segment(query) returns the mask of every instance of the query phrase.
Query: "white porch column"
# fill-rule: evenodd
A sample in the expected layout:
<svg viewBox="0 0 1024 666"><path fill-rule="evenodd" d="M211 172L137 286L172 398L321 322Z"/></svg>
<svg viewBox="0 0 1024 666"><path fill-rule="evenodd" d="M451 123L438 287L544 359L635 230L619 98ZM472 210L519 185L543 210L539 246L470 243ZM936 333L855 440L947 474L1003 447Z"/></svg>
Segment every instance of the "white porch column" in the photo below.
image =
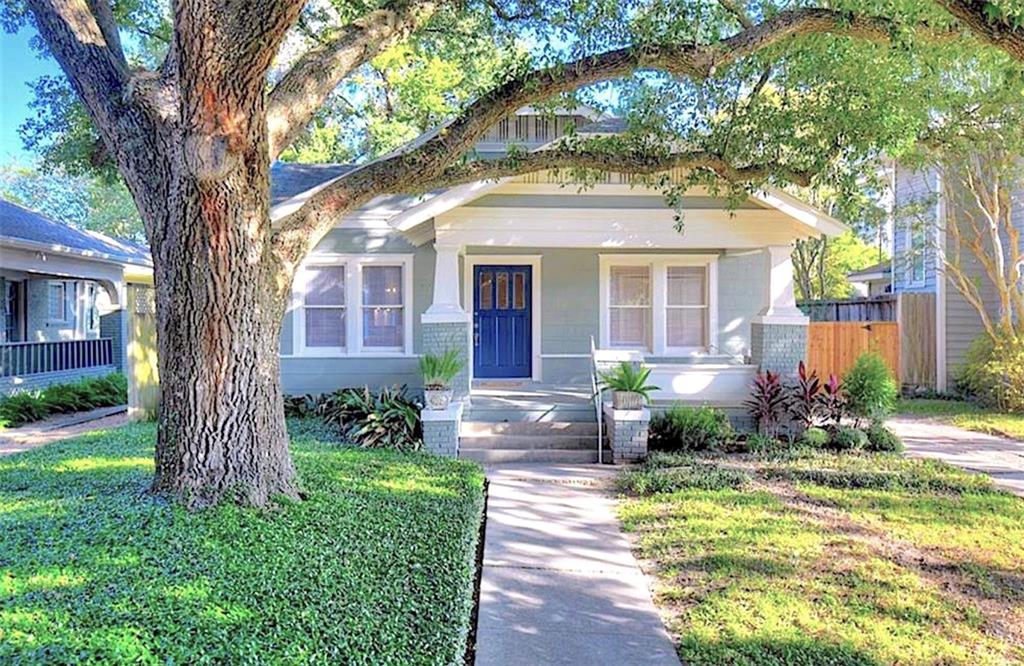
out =
<svg viewBox="0 0 1024 666"><path fill-rule="evenodd" d="M454 397L458 400L468 400L469 390L469 365L471 361L470 336L470 317L460 304L460 277L459 256L462 249L460 245L447 243L434 243L436 252L432 303L421 317L421 352L439 355L451 349L458 349L465 366L452 383Z"/></svg>
<svg viewBox="0 0 1024 666"><path fill-rule="evenodd" d="M435 243L434 247L436 252L432 303L422 317L422 323L468 322L467 312L462 308L460 301L460 282L459 258L462 248L455 244L443 244Z"/></svg>
<svg viewBox="0 0 1024 666"><path fill-rule="evenodd" d="M799 363L806 358L808 318L797 308L793 282L792 247L788 245L775 245L764 248L765 265L764 280L764 308L752 319L750 340L751 362L763 370L769 370L788 376L796 373Z"/></svg>
<svg viewBox="0 0 1024 666"><path fill-rule="evenodd" d="M806 325L809 320L796 306L792 260L791 256L793 249L790 245L772 245L764 248L766 272L764 284L764 300L766 304L754 319L753 322L796 325Z"/></svg>

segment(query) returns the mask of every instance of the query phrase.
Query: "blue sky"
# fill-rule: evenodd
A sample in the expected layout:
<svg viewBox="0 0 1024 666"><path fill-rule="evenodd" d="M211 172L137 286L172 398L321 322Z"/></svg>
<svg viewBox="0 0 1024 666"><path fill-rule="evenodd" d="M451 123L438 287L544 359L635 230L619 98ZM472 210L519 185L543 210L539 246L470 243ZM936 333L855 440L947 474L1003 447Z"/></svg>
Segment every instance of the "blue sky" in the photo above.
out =
<svg viewBox="0 0 1024 666"><path fill-rule="evenodd" d="M28 84L42 74L61 75L61 70L52 58L42 59L30 48L29 41L35 33L32 28L24 27L15 35L0 31L0 61L3 73L0 83L0 164L8 164L15 161L23 163L31 160L31 155L23 150L18 129L30 112L28 105L32 98Z"/></svg>

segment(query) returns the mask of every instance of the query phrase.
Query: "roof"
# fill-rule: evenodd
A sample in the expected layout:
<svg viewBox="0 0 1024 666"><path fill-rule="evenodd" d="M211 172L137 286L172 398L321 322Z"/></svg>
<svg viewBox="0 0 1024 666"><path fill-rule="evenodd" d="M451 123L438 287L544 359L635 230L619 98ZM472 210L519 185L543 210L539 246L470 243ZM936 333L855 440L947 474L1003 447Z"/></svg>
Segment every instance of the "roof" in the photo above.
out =
<svg viewBox="0 0 1024 666"><path fill-rule="evenodd" d="M53 220L42 214L6 200L0 199L0 240L16 244L26 244L57 252L67 252L97 259L135 265L148 266L152 264L148 249L134 242L116 238L92 231L81 230Z"/></svg>
<svg viewBox="0 0 1024 666"><path fill-rule="evenodd" d="M271 186L271 205L275 206L297 195L312 189L355 169L357 165L333 163L321 164L306 164L282 162L274 162L271 166L270 172Z"/></svg>
<svg viewBox="0 0 1024 666"><path fill-rule="evenodd" d="M576 129L576 133L586 135L619 134L624 133L627 129L627 123L626 119L619 117L610 117L581 126Z"/></svg>
<svg viewBox="0 0 1024 666"><path fill-rule="evenodd" d="M873 265L847 274L847 278L852 281L862 281L886 278L891 274L891 262L887 260Z"/></svg>

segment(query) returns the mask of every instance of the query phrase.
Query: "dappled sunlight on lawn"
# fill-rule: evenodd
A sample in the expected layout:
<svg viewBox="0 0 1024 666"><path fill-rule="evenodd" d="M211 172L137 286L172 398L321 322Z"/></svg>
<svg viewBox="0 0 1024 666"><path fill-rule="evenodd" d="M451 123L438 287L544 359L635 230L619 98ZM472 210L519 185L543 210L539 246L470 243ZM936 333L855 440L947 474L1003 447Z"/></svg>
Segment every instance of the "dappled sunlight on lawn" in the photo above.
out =
<svg viewBox="0 0 1024 666"><path fill-rule="evenodd" d="M780 481L758 481L751 488L710 490L691 489L625 501L620 512L628 530L636 532L641 555L655 562L656 599L669 615L669 628L680 637L683 663L806 664L1001 664L1024 657L1004 630L1024 618L1013 610L1014 595L980 599L978 607L966 602L977 579L938 569L889 541L907 539L919 546L950 551L955 565L958 554L1004 568L1015 558L1018 568L1024 540L1023 501L993 492L946 494L917 490L853 490L820 486L804 480L794 487ZM917 464L880 458L851 461L845 472L914 475ZM765 464L774 479L780 477L778 466L810 470L816 464L844 468L843 461L825 456L822 460ZM942 477L944 483L971 488L973 480L947 477L963 474L925 463L920 470L927 478Z"/></svg>
<svg viewBox="0 0 1024 666"><path fill-rule="evenodd" d="M416 662L441 656L449 664L461 657L472 604L473 563L482 507L483 475L475 465L426 456L348 449L315 439L316 428L307 428L293 445L297 470L309 497L303 502L282 502L267 511L227 505L192 513L146 491L152 476L153 426L131 425L107 434L58 443L0 460L0 662L42 663L88 661L96 663L191 663L201 659L219 663L322 662L401 663L411 655Z"/></svg>

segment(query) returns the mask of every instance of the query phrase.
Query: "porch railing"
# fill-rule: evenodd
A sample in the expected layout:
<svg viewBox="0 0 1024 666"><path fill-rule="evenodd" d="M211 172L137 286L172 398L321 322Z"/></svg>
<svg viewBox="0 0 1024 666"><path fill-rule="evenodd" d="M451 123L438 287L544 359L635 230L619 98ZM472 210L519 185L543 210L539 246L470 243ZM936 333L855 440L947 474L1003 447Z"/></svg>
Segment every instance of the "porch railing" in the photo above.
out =
<svg viewBox="0 0 1024 666"><path fill-rule="evenodd" d="M43 342L21 342L0 344L0 377L21 376L92 368L113 365L113 347L111 338L100 338L96 339Z"/></svg>

